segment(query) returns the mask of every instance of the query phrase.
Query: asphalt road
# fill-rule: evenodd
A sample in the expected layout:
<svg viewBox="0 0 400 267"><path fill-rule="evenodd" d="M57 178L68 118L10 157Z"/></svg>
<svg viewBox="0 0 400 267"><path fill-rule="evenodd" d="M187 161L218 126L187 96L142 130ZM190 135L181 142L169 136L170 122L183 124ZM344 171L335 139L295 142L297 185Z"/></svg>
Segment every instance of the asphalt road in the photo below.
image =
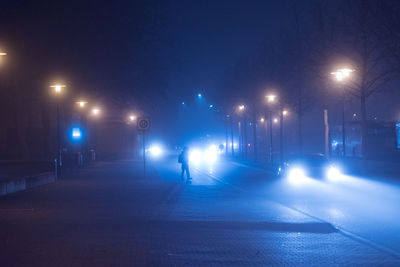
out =
<svg viewBox="0 0 400 267"><path fill-rule="evenodd" d="M263 170L228 162L221 162L213 166L192 166L192 183L183 182L179 176L179 167L175 159L152 162L147 178L142 176L140 162L124 161L100 163L88 169L73 173L59 182L0 198L0 266L205 266L326 265L375 265L400 266L398 212L396 208L400 196L397 185L353 177L332 182L311 180L293 184L285 180L277 180Z"/></svg>

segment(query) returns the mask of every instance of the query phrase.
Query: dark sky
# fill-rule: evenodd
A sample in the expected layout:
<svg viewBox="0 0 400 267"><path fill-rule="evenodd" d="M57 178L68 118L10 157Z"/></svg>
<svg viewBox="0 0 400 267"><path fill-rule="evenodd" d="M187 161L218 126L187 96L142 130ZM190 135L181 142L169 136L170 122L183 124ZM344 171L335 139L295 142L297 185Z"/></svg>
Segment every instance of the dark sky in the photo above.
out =
<svg viewBox="0 0 400 267"><path fill-rule="evenodd" d="M159 129L176 128L170 118L177 118L181 108L179 104L183 101L194 106L197 92L203 93L206 103L221 104L230 91L220 86L227 70L242 60L252 56L263 42L277 38L280 30L287 22L290 12L288 7L295 1L285 0L263 0L241 1L237 0L199 1L172 0L164 1L151 0L129 1L43 1L13 0L2 2L0 12L0 48L8 51L8 70L17 81L31 92L43 90L49 83L57 79L65 81L74 95L78 95L84 92L104 105L109 105L109 109L134 109L143 110L154 117ZM300 1L298 6L306 11L309 2ZM250 88L246 88L243 92L250 92Z"/></svg>
<svg viewBox="0 0 400 267"><path fill-rule="evenodd" d="M84 91L96 95L100 102L111 102L107 95L111 92L116 100L140 109L148 109L156 115L163 111L175 116L181 100L190 103L198 91L202 92L208 101L213 102L220 100L225 92L221 92L218 85L226 69L240 59L245 57L263 40L273 32L283 12L284 6L281 1L186 1L182 0L162 1L40 1L11 1L3 2L0 12L0 46L9 53L8 60L22 84L36 87L40 90L54 80L63 80L76 95Z"/></svg>

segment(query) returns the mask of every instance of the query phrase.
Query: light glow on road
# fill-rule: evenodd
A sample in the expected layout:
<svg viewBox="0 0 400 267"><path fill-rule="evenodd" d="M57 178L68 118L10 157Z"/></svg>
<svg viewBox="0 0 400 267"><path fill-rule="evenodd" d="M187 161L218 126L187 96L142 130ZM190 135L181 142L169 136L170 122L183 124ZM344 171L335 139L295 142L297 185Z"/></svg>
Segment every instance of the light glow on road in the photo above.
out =
<svg viewBox="0 0 400 267"><path fill-rule="evenodd" d="M217 161L218 157L218 152L217 147L216 145L212 145L205 151L204 156L204 158L207 163L215 163Z"/></svg>

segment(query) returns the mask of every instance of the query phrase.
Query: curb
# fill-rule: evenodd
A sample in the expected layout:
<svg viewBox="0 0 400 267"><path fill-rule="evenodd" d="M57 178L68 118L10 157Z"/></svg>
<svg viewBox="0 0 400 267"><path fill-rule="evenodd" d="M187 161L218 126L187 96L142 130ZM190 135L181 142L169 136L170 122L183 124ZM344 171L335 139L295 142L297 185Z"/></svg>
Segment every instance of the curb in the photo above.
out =
<svg viewBox="0 0 400 267"><path fill-rule="evenodd" d="M25 190L42 185L43 185L55 182L56 180L54 173L50 172L49 173L45 173L33 176L10 180L6 180L0 181L0 196L2 196L21 191Z"/></svg>

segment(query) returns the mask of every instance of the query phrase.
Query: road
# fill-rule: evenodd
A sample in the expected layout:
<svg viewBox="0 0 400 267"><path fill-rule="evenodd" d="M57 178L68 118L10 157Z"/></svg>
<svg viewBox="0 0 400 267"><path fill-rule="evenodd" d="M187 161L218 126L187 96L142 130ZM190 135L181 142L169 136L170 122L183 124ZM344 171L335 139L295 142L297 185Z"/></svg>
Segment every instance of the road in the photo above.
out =
<svg viewBox="0 0 400 267"><path fill-rule="evenodd" d="M378 180L347 176L334 182L308 179L296 184L284 179L277 179L264 170L232 162L220 162L212 166L192 166L192 183L180 180L178 164L174 158L150 162L151 166L146 177L142 175L140 161L119 161L98 163L87 169L72 173L57 183L0 198L0 261L3 266L192 266L250 266L283 265L309 266L314 265L373 265L400 266L399 209L395 206L400 202L399 185Z"/></svg>

